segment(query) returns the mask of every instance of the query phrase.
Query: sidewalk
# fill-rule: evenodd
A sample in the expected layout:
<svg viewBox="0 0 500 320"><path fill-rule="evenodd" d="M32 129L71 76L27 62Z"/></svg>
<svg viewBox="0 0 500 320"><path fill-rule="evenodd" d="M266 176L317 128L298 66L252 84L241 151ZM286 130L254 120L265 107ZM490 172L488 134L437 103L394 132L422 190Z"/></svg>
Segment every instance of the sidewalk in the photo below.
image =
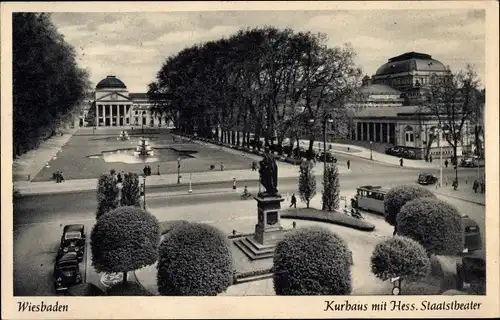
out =
<svg viewBox="0 0 500 320"><path fill-rule="evenodd" d="M374 151L370 151L370 149L355 145L344 144L338 143L333 143L327 142L327 149L331 144L333 152L353 156L370 160L370 152L374 161L381 162L398 166L400 165L399 160L401 159L398 157L392 156L382 153ZM420 168L439 169L439 162L429 163L422 160L403 159L403 163L404 167L415 168ZM315 141L313 147L314 150L322 150L323 142ZM309 140L300 140L300 147L308 148L309 144ZM318 142L321 144L321 148L318 147ZM349 148L349 151L346 149Z"/></svg>
<svg viewBox="0 0 500 320"><path fill-rule="evenodd" d="M98 179L77 179L73 180L66 180L60 184L53 181L34 182L22 181L18 181L14 182L14 187L19 191L20 195L35 195L59 193L68 193L80 191L85 191L96 190ZM191 181L192 185L204 183L217 183L226 182L232 186L233 178L236 178L236 182L243 180L253 180L258 181L259 175L257 171L252 171L248 169L241 170L204 172L191 174ZM177 185L177 174L166 174L164 175L152 175L146 178L146 186ZM279 178L299 177L299 168L285 163L278 163L278 172ZM189 185L190 174L181 172L181 185ZM316 176L323 174L323 166L316 166L314 172ZM350 171L345 168L339 166L339 173L347 173Z"/></svg>
<svg viewBox="0 0 500 320"><path fill-rule="evenodd" d="M462 183L457 190L453 190L453 187L450 185L437 188L432 188L432 191L437 194L469 202L480 205L485 206L486 198L485 194L479 193L474 193L472 189L472 184L464 184Z"/></svg>
<svg viewBox="0 0 500 320"><path fill-rule="evenodd" d="M43 141L37 149L31 150L17 158L13 160L12 169L13 181L31 181L55 155L56 156L61 149L69 140L78 129L74 128L75 129L60 130L63 134L63 136L57 135L48 139L48 140Z"/></svg>

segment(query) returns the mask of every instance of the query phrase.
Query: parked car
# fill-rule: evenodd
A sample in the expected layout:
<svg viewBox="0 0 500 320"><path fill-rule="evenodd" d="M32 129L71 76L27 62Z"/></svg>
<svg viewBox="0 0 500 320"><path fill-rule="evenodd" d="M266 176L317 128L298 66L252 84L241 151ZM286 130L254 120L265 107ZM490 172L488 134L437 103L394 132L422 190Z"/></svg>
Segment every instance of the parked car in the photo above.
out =
<svg viewBox="0 0 500 320"><path fill-rule="evenodd" d="M84 255L86 238L83 224L71 224L64 227L62 236L58 253L58 258L69 252L75 252L79 261L82 261Z"/></svg>
<svg viewBox="0 0 500 320"><path fill-rule="evenodd" d="M481 250L482 248L482 243L481 232L479 226L475 221L471 219L466 215L462 219L464 231L464 248L463 253L467 254L471 252Z"/></svg>
<svg viewBox="0 0 500 320"><path fill-rule="evenodd" d="M385 151L386 154L396 156L401 156L402 154L403 149L400 147L392 146L394 147L387 148Z"/></svg>
<svg viewBox="0 0 500 320"><path fill-rule="evenodd" d="M462 158L460 162L460 166L463 167L471 167L484 166L484 161L480 161L482 160L477 156L467 156L463 158Z"/></svg>
<svg viewBox="0 0 500 320"><path fill-rule="evenodd" d="M79 264L76 252L68 252L63 255L57 259L54 268L53 276L54 284L55 289L57 293L64 293L68 287L78 284L82 283L82 276L79 268Z"/></svg>
<svg viewBox="0 0 500 320"><path fill-rule="evenodd" d="M337 158L330 152L321 152L317 157L318 160L324 162L326 161L327 163L337 163ZM326 157L326 160L325 159Z"/></svg>
<svg viewBox="0 0 500 320"><path fill-rule="evenodd" d="M486 274L486 262L484 249L467 254L462 257L461 261L457 262L456 266L457 282L457 290L461 291L464 290L468 291L472 293L481 294L485 294Z"/></svg>
<svg viewBox="0 0 500 320"><path fill-rule="evenodd" d="M432 174L430 173L421 173L418 178L417 183L423 185L435 184L438 180L439 179Z"/></svg>

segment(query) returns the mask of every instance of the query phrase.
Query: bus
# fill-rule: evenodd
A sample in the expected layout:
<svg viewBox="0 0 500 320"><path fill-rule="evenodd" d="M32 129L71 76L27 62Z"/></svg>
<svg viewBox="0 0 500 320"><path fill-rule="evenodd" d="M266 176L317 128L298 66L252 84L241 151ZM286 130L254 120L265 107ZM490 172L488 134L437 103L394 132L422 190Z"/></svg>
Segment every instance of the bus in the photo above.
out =
<svg viewBox="0 0 500 320"><path fill-rule="evenodd" d="M362 186L357 188L357 192L355 196L351 200L351 207L355 209L359 209L376 213L384 216L385 209L384 208L384 201L385 195L388 190L384 189L380 186L368 186Z"/></svg>

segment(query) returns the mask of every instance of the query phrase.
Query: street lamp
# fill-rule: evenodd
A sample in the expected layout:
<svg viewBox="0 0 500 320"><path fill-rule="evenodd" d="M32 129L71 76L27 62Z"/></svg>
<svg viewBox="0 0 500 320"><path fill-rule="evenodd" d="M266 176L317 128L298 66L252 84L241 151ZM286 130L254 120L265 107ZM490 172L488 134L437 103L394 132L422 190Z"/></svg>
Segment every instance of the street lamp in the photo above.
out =
<svg viewBox="0 0 500 320"><path fill-rule="evenodd" d="M178 164L177 169L178 167L178 172L177 183L180 184L180 170L181 164L180 160L181 161L180 157L178 158L177 159Z"/></svg>
<svg viewBox="0 0 500 320"><path fill-rule="evenodd" d="M143 175L143 209L146 210L146 175Z"/></svg>
<svg viewBox="0 0 500 320"><path fill-rule="evenodd" d="M440 128L436 128L434 134L435 134L439 137L437 139L439 147L440 147L440 175L439 186L442 186L443 176L443 150L441 140L441 136L444 132L444 134L448 134L449 130Z"/></svg>
<svg viewBox="0 0 500 320"><path fill-rule="evenodd" d="M373 141L370 141L370 160L373 160L372 151L372 149Z"/></svg>
<svg viewBox="0 0 500 320"><path fill-rule="evenodd" d="M330 114L327 114L324 119L323 124L323 147L324 160L323 158L324 164L324 175L326 172L326 165L327 161L326 148L327 128L327 123L333 123L334 120Z"/></svg>

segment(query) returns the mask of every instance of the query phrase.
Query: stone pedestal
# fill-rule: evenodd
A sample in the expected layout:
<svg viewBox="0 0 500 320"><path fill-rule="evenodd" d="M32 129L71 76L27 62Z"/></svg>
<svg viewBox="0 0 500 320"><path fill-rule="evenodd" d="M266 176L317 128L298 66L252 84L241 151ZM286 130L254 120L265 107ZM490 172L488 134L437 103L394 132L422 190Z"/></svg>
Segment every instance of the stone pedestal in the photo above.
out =
<svg viewBox="0 0 500 320"><path fill-rule="evenodd" d="M258 196L253 198L257 201L258 213L258 222L255 226L255 232L254 236L239 239L235 241L236 246L242 250L250 259L254 260L258 259L273 258L274 250L278 242L282 240L284 235L283 229L280 223L280 214L281 204L284 200L281 196L265 197Z"/></svg>

